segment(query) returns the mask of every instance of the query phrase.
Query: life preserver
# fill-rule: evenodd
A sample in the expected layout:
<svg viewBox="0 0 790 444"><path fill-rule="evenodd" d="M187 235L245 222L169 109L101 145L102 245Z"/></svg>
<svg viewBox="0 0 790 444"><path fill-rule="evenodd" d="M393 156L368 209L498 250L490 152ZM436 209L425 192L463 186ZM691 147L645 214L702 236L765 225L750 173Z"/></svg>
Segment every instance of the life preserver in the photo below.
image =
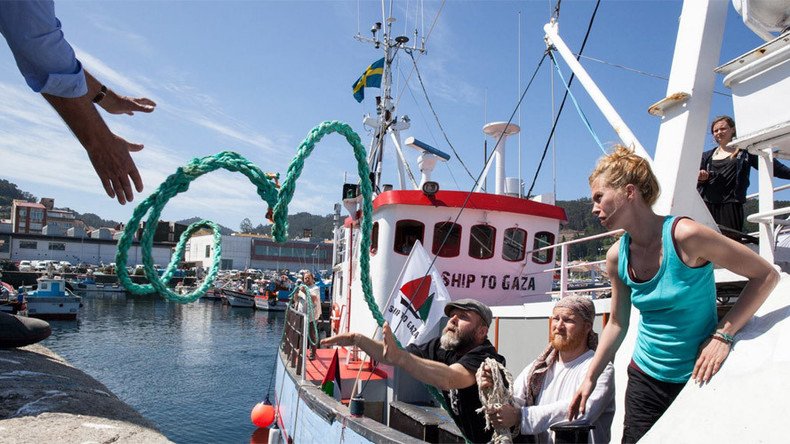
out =
<svg viewBox="0 0 790 444"><path fill-rule="evenodd" d="M339 331L340 321L341 315L341 311L337 303L333 303L332 307L331 320L331 325L333 334L337 334Z"/></svg>

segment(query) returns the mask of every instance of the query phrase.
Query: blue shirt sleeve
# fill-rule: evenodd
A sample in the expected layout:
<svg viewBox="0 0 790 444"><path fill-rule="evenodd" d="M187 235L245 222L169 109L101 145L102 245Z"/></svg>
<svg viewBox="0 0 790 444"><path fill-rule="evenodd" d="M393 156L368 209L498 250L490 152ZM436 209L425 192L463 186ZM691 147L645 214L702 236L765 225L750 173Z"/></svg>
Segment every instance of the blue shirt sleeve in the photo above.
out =
<svg viewBox="0 0 790 444"><path fill-rule="evenodd" d="M5 38L14 56L19 69L32 91L68 98L80 97L87 93L87 84L81 63L76 58L73 49L65 39L61 28L61 24L55 15L54 1L12 1L2 0L0 4L0 32Z"/></svg>

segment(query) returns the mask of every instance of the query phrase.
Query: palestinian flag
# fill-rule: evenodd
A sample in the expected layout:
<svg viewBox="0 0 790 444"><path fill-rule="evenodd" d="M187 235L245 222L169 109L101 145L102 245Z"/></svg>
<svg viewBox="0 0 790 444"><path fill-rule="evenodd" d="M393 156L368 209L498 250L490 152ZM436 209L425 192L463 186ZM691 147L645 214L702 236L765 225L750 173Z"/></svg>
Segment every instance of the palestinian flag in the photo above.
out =
<svg viewBox="0 0 790 444"><path fill-rule="evenodd" d="M337 388L338 392L342 392L341 383L339 364L339 359L338 350L336 348L327 371L321 383L321 390L331 397L334 397L335 385Z"/></svg>

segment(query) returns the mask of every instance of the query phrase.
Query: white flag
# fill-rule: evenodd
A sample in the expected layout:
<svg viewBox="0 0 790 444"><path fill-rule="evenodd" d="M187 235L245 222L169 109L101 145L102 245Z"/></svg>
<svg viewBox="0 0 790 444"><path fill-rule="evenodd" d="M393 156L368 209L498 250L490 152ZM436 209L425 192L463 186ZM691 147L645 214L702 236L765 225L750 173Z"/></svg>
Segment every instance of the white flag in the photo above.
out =
<svg viewBox="0 0 790 444"><path fill-rule="evenodd" d="M444 307L450 300L449 294L436 268L431 265L431 258L418 239L413 246L405 264L397 290L387 303L384 312L384 316L392 329L394 334L403 346L413 343L418 344L424 343L429 339L425 333L430 332L440 320L444 314Z"/></svg>

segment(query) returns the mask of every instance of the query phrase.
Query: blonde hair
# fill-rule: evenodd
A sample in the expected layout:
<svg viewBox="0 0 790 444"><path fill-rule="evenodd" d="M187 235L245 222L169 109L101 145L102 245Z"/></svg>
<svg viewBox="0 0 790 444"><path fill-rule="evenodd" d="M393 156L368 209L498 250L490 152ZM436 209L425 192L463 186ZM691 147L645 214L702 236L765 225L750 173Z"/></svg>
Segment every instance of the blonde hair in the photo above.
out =
<svg viewBox="0 0 790 444"><path fill-rule="evenodd" d="M621 189L630 184L634 185L639 191L646 204L652 206L656 201L660 192L659 184L646 159L636 154L633 150L619 144L614 146L611 153L602 157L589 177L590 185L601 176L609 187Z"/></svg>

